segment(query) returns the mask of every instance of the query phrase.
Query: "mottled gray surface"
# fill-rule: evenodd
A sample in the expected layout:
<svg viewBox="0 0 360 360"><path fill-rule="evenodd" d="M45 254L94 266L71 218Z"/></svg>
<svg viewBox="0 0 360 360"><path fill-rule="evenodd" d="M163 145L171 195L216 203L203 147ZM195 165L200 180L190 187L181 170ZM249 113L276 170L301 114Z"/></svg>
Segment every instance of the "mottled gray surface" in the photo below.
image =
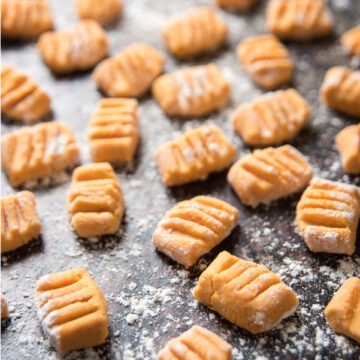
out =
<svg viewBox="0 0 360 360"><path fill-rule="evenodd" d="M179 135L187 128L213 122L223 129L237 147L239 156L250 151L231 130L229 116L237 105L255 98L262 93L250 80L236 60L235 47L240 40L248 36L263 33L265 28L264 2L248 15L238 15L219 11L231 28L227 45L211 56L198 59L196 65L213 61L218 64L232 84L232 101L227 108L204 119L182 120L167 118L149 95L141 98L140 105L141 142L132 171L117 171L125 195L126 213L119 234L96 243L78 239L70 229L65 204L68 182L58 186L36 190L37 208L43 227L41 239L12 254L2 257L2 291L6 292L11 316L2 333L2 359L54 359L59 357L49 346L38 321L34 301L35 281L42 275L76 267L87 267L103 290L108 301L111 334L103 346L66 355L64 359L152 359L170 338L178 335L195 323L204 326L225 337L234 347L234 359L354 359L360 356L359 346L344 337L335 335L324 320L323 309L339 286L348 276L359 275L360 245L358 238L356 253L352 257L310 253L301 238L295 233L293 221L299 195L254 210L242 205L226 182L226 172L210 176L208 180L172 189L164 188L151 155L158 145ZM299 295L300 305L296 314L265 334L254 336L228 322L195 301L191 292L200 273L223 248L240 257L260 262L279 274ZM287 44L296 66L294 85L312 105L313 115L309 124L292 143L309 158L319 176L360 185L360 178L343 175L334 145L334 136L340 129L358 121L330 111L318 101L318 90L325 72L330 66L355 64L343 52L337 36L355 24L360 16L360 2L356 0L331 1L336 23L336 37L310 44ZM240 223L231 236L190 270L186 270L155 251L151 243L152 234L160 218L176 202L200 194L209 194L228 201L240 210ZM15 65L33 76L49 93L53 102L54 118L65 122L72 128L80 145L83 163L89 162L86 140L86 124L100 97L89 72L62 78L54 77L42 62L33 43L17 44L2 43L2 63ZM165 51L159 32L170 16L197 4L209 4L213 1L127 0L122 19L114 27L107 29L112 54L134 41L143 41ZM57 28L62 28L76 22L75 1L53 1L52 5ZM192 64L177 62L167 55L166 72ZM15 193L2 173L2 194ZM16 130L19 125L2 125L3 134Z"/></svg>

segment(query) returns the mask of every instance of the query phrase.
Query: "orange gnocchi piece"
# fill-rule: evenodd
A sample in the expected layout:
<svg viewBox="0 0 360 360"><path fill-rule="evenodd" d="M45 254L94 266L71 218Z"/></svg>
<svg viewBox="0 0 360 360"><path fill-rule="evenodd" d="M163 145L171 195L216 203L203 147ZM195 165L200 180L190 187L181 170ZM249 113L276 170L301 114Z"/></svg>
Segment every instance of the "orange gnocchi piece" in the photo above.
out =
<svg viewBox="0 0 360 360"><path fill-rule="evenodd" d="M4 319L9 317L9 313L6 299L4 295L2 293L1 295L1 319Z"/></svg>
<svg viewBox="0 0 360 360"><path fill-rule="evenodd" d="M207 65L191 67L169 74L162 75L154 81L152 88L153 95L165 113L169 116L181 116L185 117L194 116L202 116L221 108L226 104L230 96L230 86L216 65L212 64Z"/></svg>
<svg viewBox="0 0 360 360"><path fill-rule="evenodd" d="M334 295L330 302L325 309L324 313L329 326L336 332L349 337L360 343L360 279L356 277L352 277L347 279L337 292Z"/></svg>
<svg viewBox="0 0 360 360"><path fill-rule="evenodd" d="M228 175L228 181L243 203L250 206L255 207L261 203L268 204L272 201L288 196L301 190L307 185L313 176L313 172L311 167L302 154L290 145L286 145L276 148L271 147L261 150L257 150L240 158L230 169Z"/></svg>
<svg viewBox="0 0 360 360"><path fill-rule="evenodd" d="M75 350L94 346L102 344L108 336L108 324L107 305L103 293L85 268L79 268L43 276L36 282L36 300L38 308L38 312L44 332L49 337L50 343L57 351L63 353Z"/></svg>
<svg viewBox="0 0 360 360"><path fill-rule="evenodd" d="M120 185L110 164L106 163L99 163L81 166L75 169L69 191L67 197L67 206L72 226L79 236L84 237L89 237L114 233L118 230L121 219L124 213L124 203L122 191Z"/></svg>
<svg viewBox="0 0 360 360"><path fill-rule="evenodd" d="M108 96L113 97L138 97L147 91L150 87L155 78L159 76L163 70L165 59L163 55L154 48L146 44L140 43L135 43L123 49L123 50L113 57L102 61L95 69L93 73L93 78L97 84L98 88Z"/></svg>
<svg viewBox="0 0 360 360"><path fill-rule="evenodd" d="M15 68L6 65L1 71L1 110L4 115L14 120L21 121L25 123L30 124L42 118L50 112L50 107L51 101L48 95L44 92L42 88L35 83L32 79Z"/></svg>
<svg viewBox="0 0 360 360"><path fill-rule="evenodd" d="M92 20L84 20L79 23L67 29L56 32L48 32L42 35L38 42L37 47L45 63L52 71L58 74L67 74L79 71L87 70L93 67L108 54L108 41L105 32L98 23Z"/></svg>
<svg viewBox="0 0 360 360"><path fill-rule="evenodd" d="M333 19L323 0L271 0L267 7L267 23L268 31L282 39L288 40L305 41L325 37L331 34L333 30Z"/></svg>
<svg viewBox="0 0 360 360"><path fill-rule="evenodd" d="M33 193L25 190L14 195L7 196L1 199L1 253L4 253L15 250L20 247L28 243L33 239L39 237L41 230L41 224L36 212L36 201Z"/></svg>
<svg viewBox="0 0 360 360"><path fill-rule="evenodd" d="M345 67L333 67L327 71L320 92L322 101L331 108L352 116L360 117L360 71L354 71Z"/></svg>
<svg viewBox="0 0 360 360"><path fill-rule="evenodd" d="M196 263L197 260L216 246L228 236L236 225L238 221L238 210L229 204L225 202L215 198L207 196L198 196L189 200L180 202L171 209L160 222L153 236L153 243L158 250L164 253L174 260L183 265L189 267Z"/></svg>
<svg viewBox="0 0 360 360"><path fill-rule="evenodd" d="M224 340L212 332L198 325L195 325L178 337L170 340L162 350L157 354L157 360L185 360L189 359L204 360L231 360L232 347Z"/></svg>
<svg viewBox="0 0 360 360"><path fill-rule="evenodd" d="M343 168L345 172L352 174L360 174L360 124L356 125L349 126L345 128L337 134L335 141L339 152L341 156Z"/></svg>
<svg viewBox="0 0 360 360"><path fill-rule="evenodd" d="M341 42L346 52L356 56L360 57L360 24L344 33L341 38Z"/></svg>
<svg viewBox="0 0 360 360"><path fill-rule="evenodd" d="M1 143L1 152L2 166L5 171L12 186L16 187L28 181L37 180L53 174L62 170L73 167L79 162L79 150L73 134L65 124L60 122L49 122L40 124L30 127L21 129L3 137Z"/></svg>
<svg viewBox="0 0 360 360"><path fill-rule="evenodd" d="M111 24L118 19L122 11L123 3L122 5L122 0L104 0L100 1L96 0L77 0L77 11L81 19L90 19L95 21L103 25Z"/></svg>
<svg viewBox="0 0 360 360"><path fill-rule="evenodd" d="M193 9L177 16L166 25L163 31L163 37L167 47L172 54L179 58L183 58L195 56L208 52L217 48L223 43L227 35L228 31L227 26L211 7L202 7L201 8Z"/></svg>
<svg viewBox="0 0 360 360"><path fill-rule="evenodd" d="M354 186L336 182L315 178L304 192L297 206L296 215L296 222L300 233L310 250L314 252L321 252L343 254L351 255L355 251L356 233L358 222L360 218L360 201L359 190Z"/></svg>
<svg viewBox="0 0 360 360"><path fill-rule="evenodd" d="M217 126L205 125L195 129L187 130L184 135L175 140L161 145L155 152L155 158L159 168L164 184L167 186L181 185L198 180L204 180L210 173L220 171L226 168L234 158L236 154L236 149L227 139L220 129Z"/></svg>
<svg viewBox="0 0 360 360"><path fill-rule="evenodd" d="M293 70L294 66L285 47L272 35L264 35L249 38L240 42L237 49L237 55L239 60L243 65L245 69L256 83L265 89L269 90L277 88L282 85L288 83L291 79L293 75Z"/></svg>
<svg viewBox="0 0 360 360"><path fill-rule="evenodd" d="M97 108L93 114L89 123L88 138L93 161L97 162L108 161L106 162L119 163L130 162L133 158L135 152L139 141L139 128L137 111L138 103L135 99L108 98L110 99L102 99L99 103Z"/></svg>
<svg viewBox="0 0 360 360"><path fill-rule="evenodd" d="M246 103L238 107L232 117L232 123L233 127L240 135L247 144L254 146L262 146L278 144L290 140L295 137L306 124L311 114L311 108L304 98L294 89L290 89L283 91L281 90L273 93L269 93L250 103Z"/></svg>
<svg viewBox="0 0 360 360"><path fill-rule="evenodd" d="M194 296L202 303L217 312L232 323L249 331L254 334L265 332L280 323L280 321L294 313L298 306L298 298L291 288L286 285L279 277L264 266L236 257L225 251L222 251L201 275L197 284L194 290Z"/></svg>
<svg viewBox="0 0 360 360"><path fill-rule="evenodd" d="M33 0L29 1L19 0L1 0L1 35L3 38L20 39L28 39L37 38L40 34L53 28L53 21L50 9L46 0Z"/></svg>
<svg viewBox="0 0 360 360"><path fill-rule="evenodd" d="M217 0L215 1L218 6L223 8L228 9L235 11L247 11L253 7L258 3L258 0Z"/></svg>

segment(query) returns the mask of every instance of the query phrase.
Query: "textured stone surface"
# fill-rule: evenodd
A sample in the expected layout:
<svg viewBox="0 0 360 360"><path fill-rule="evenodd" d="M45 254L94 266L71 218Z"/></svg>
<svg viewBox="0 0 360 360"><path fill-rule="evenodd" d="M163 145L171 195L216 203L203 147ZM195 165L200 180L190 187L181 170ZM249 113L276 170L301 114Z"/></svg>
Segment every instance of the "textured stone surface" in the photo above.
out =
<svg viewBox="0 0 360 360"><path fill-rule="evenodd" d="M41 188L35 191L38 211L43 227L41 239L14 253L2 257L2 291L6 292L11 319L2 325L2 359L56 359L56 353L49 346L38 321L34 302L35 282L41 275L77 267L86 267L103 290L108 301L110 322L110 337L103 346L69 354L64 359L151 359L166 342L195 324L203 326L226 338L235 347L234 359L277 359L282 358L351 359L360 355L359 347L352 341L334 334L326 323L322 312L335 291L348 276L359 275L360 259L360 243L358 238L356 253L351 257L311 253L294 229L295 208L300 194L254 210L241 204L226 182L226 172L210 176L206 181L170 189L163 186L153 159L153 152L158 145L181 134L185 129L207 123L215 123L223 129L237 147L239 157L250 150L231 129L229 117L237 105L255 98L263 92L254 85L236 60L235 49L238 42L248 36L263 33L265 28L264 1L252 13L240 15L219 11L230 27L229 42L213 55L199 58L196 62L178 62L167 55L166 72L192 64L201 64L213 61L222 69L232 86L232 101L225 110L202 119L179 120L167 118L148 94L140 100L141 142L132 171L117 170L126 202L126 214L119 235L96 240L78 240L69 225L65 201L69 181L57 186ZM300 296L300 305L296 314L265 334L254 336L232 325L194 300L191 292L200 273L223 248L240 257L262 263L281 276ZM309 124L292 143L309 158L317 174L326 178L360 185L360 178L343 175L333 138L340 129L357 121L329 110L318 101L318 92L325 70L334 65L357 65L355 61L343 53L338 35L356 24L360 16L360 2L338 0L331 2L336 22L337 37L309 44L287 44L290 54L296 65L294 85L312 106L313 114ZM213 195L230 202L240 210L240 223L231 236L190 270L185 270L155 250L151 243L152 234L164 213L178 201L200 194ZM11 64L32 75L50 95L53 101L54 119L64 121L72 128L81 147L82 164L90 161L86 141L86 125L101 96L88 72L66 77L54 77L42 62L34 43L2 43L2 64ZM213 1L164 1L135 0L125 2L124 15L116 25L107 29L112 55L133 41L144 41L166 52L159 33L169 17L196 4L209 4ZM53 0L52 5L57 29L68 26L76 21L75 1L62 2ZM2 195L15 193L2 173ZM20 126L6 123L2 127L3 134L13 131Z"/></svg>

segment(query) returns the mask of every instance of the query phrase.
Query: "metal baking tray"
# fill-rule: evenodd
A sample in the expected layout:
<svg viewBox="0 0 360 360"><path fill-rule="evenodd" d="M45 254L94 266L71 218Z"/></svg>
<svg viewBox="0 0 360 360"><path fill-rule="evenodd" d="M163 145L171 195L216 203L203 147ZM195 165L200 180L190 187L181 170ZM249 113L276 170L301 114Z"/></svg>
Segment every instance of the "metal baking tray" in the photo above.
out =
<svg viewBox="0 0 360 360"><path fill-rule="evenodd" d="M226 171L211 175L207 180L169 189L162 185L152 154L158 145L179 135L186 129L210 122L219 125L236 146L240 156L251 151L231 129L229 116L239 104L256 98L263 92L253 84L236 59L235 48L240 39L265 32L265 0L248 14L236 14L218 10L230 28L227 44L213 54L188 62L178 62L167 54L166 72L191 65L216 62L232 84L232 100L226 108L205 118L185 120L167 118L149 94L140 99L141 142L132 168L117 171L126 199L126 212L121 229L116 235L90 240L78 239L70 228L65 202L69 181L59 185L35 190L38 212L43 226L41 238L10 254L2 256L2 290L6 295L10 309L10 320L2 324L2 358L7 360L30 359L153 359L170 338L177 336L194 324L199 324L224 337L234 348L234 359L356 359L360 357L360 348L353 340L335 334L325 322L323 311L333 294L347 277L360 274L360 240L354 256L343 256L311 253L295 230L294 217L299 194L255 209L243 206L226 181ZM191 292L200 274L219 252L225 249L238 256L261 263L280 275L299 295L300 305L295 315L283 321L275 329L256 336L233 325L195 300ZM360 4L358 0L337 0L330 3L335 18L336 36L314 43L287 43L290 54L296 65L296 73L293 84L312 106L313 114L308 125L292 142L311 162L318 176L360 185L360 178L347 176L342 171L338 154L334 146L334 136L344 127L359 121L327 109L318 99L318 93L325 71L333 65L359 66L356 61L344 53L339 42L339 35L360 21ZM51 349L39 323L34 302L35 282L42 275L78 267L86 267L101 287L107 299L111 333L105 344L94 348L73 352L62 357ZM208 194L230 202L240 210L240 222L228 239L203 258L192 269L185 269L156 251L151 243L152 233L163 214L177 202L200 194ZM86 141L87 122L101 96L88 72L56 78L42 62L34 43L2 42L2 63L15 65L36 79L52 98L54 118L68 124L75 134L81 149L82 164L90 162ZM131 42L141 41L151 44L166 53L161 37L161 29L171 16L197 5L212 5L213 1L197 1L135 0L126 2L123 15L116 25L106 28L113 55ZM57 28L63 28L77 22L75 1L52 1L51 5ZM2 173L2 195L15 193ZM22 125L2 123L2 134L14 131Z"/></svg>

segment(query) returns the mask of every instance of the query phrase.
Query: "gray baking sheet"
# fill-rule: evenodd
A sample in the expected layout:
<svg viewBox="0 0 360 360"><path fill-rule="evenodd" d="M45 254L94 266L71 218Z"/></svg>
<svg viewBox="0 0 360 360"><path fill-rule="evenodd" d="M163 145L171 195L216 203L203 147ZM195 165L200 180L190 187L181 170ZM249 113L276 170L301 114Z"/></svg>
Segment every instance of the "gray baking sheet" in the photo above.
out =
<svg viewBox="0 0 360 360"><path fill-rule="evenodd" d="M35 190L38 212L43 226L41 238L13 253L2 256L2 290L6 295L10 309L10 320L2 326L2 359L56 359L60 357L49 345L38 320L34 300L35 282L41 275L78 267L86 267L103 290L108 303L110 335L103 346L67 354L64 359L152 359L170 338L177 336L194 324L199 324L224 337L234 348L234 359L357 359L360 355L359 347L354 341L334 333L326 324L322 311L345 278L359 274L360 256L360 240L354 256L343 256L311 253L295 230L294 217L298 195L253 209L243 206L226 182L226 171L212 175L205 181L169 189L162 184L152 155L157 146L182 134L184 130L204 124L214 123L221 127L238 149L238 157L250 150L231 129L229 118L234 109L241 103L255 99L264 92L253 84L237 61L235 54L236 45L241 39L265 32L265 0L249 14L235 14L218 10L231 28L227 43L215 53L189 62L178 62L167 54L166 72L190 65L216 62L232 85L232 100L224 110L199 119L184 120L167 118L149 94L140 99L141 142L132 169L117 171L125 196L126 210L121 229L115 236L88 240L78 239L70 228L65 202L69 181L59 185ZM200 274L221 250L227 250L236 255L263 264L280 275L299 295L300 305L294 316L283 321L275 329L256 336L231 324L195 300L191 292ZM336 25L336 36L312 43L287 43L290 54L296 65L296 73L293 84L312 106L313 114L308 125L291 143L309 158L318 176L360 185L360 178L347 176L342 171L338 154L334 146L334 137L343 127L359 122L328 109L318 101L318 93L325 71L333 65L358 66L358 62L345 54L339 42L339 35L360 22L360 1L339 0L330 2ZM232 235L190 269L185 269L156 251L151 242L152 234L158 222L167 210L177 202L200 194L212 195L229 202L240 210L240 220ZM81 150L82 163L90 162L86 141L86 129L89 118L101 96L88 72L56 78L42 62L34 43L2 42L2 63L15 65L36 79L52 98L54 119L67 123L74 132ZM113 26L106 29L113 55L131 42L144 41L166 52L160 36L161 29L170 17L193 6L213 3L209 1L127 0L122 18ZM75 1L53 1L51 3L57 29L64 28L76 22ZM2 173L2 195L15 194ZM14 131L21 125L2 123L2 134Z"/></svg>

